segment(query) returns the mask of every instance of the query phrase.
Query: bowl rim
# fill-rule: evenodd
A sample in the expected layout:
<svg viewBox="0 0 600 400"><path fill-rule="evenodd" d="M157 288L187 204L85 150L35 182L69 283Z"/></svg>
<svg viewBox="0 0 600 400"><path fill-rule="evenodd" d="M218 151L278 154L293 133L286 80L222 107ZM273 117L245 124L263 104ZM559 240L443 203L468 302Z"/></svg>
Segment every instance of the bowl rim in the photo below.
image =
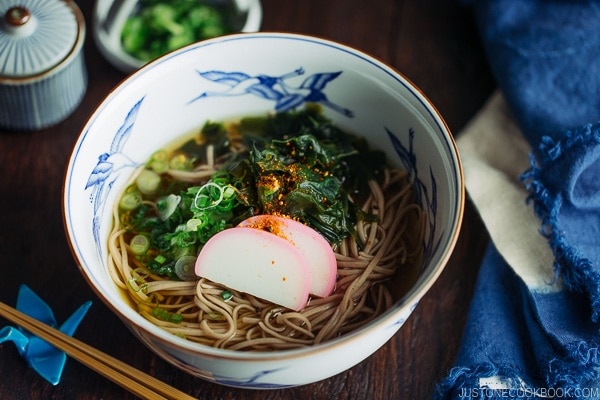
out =
<svg viewBox="0 0 600 400"><path fill-rule="evenodd" d="M234 33L194 43L168 53L146 64L116 84L101 100L90 114L80 131L69 158L63 178L62 197L62 211L63 223L69 247L78 268L92 290L113 313L131 330L132 326L168 346L182 352L211 357L215 359L234 361L279 361L307 356L314 353L341 346L359 340L374 329L378 330L396 321L399 315L405 311L407 306L412 307L407 315L409 316L422 298L439 278L449 261L458 240L463 220L466 197L463 167L456 142L447 124L435 106L417 85L395 68L367 53L349 45L314 35L273 31L268 32ZM145 320L139 322L131 319L119 309L119 305L108 299L90 278L74 246L70 229L67 204L69 178L73 165L75 152L80 145L86 132L108 102L141 74L145 74L157 66L181 54L199 48L233 40L248 40L255 38L268 38L301 40L331 47L347 52L368 62L385 71L399 81L414 95L433 118L444 135L457 175L455 179L458 185L456 196L458 201L455 208L455 217L437 264L420 275L410 289L387 310L368 324L351 332L316 345L293 349L248 352L217 348L184 339L172 334ZM397 328L391 335L397 333Z"/></svg>

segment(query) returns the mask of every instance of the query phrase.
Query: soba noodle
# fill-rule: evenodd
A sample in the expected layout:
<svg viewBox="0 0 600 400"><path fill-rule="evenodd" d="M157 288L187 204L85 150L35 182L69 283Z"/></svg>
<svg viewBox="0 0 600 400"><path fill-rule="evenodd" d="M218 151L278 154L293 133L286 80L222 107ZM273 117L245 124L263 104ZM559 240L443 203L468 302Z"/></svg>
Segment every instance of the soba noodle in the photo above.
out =
<svg viewBox="0 0 600 400"><path fill-rule="evenodd" d="M294 348L318 344L359 328L383 313L395 300L387 284L393 276L415 268L421 264L426 221L423 211L414 201L412 187L407 175L403 170L387 168L381 183L369 181L370 193L362 205L362 210L377 217L358 221L355 227L362 248L353 237L348 237L334 247L338 266L338 277L334 293L326 298L311 298L305 308L297 312L269 303L245 293L241 293L203 279L196 281L175 281L153 274L130 253L129 245L125 239L126 229L121 225L118 202L113 206L114 226L109 238L109 271L114 282L127 293L128 297L143 316L153 323L171 333L205 345L234 350L259 351ZM216 165L203 165L194 172L167 171L174 179L202 184L218 169ZM156 312L163 309L170 315L179 314L181 320L171 321ZM227 289L233 296L225 301L221 295Z"/></svg>

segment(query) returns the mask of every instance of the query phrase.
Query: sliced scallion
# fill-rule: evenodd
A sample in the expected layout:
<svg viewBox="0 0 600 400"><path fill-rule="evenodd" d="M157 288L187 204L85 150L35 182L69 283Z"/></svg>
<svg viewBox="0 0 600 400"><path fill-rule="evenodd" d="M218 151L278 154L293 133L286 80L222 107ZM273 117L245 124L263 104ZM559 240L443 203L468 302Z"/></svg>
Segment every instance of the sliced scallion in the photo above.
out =
<svg viewBox="0 0 600 400"><path fill-rule="evenodd" d="M156 162L152 162L150 166L154 172L160 174L168 171L169 167L168 168L168 164L165 160L164 162L154 161Z"/></svg>
<svg viewBox="0 0 600 400"><path fill-rule="evenodd" d="M169 161L169 166L171 169L184 171L189 170L190 170L193 165L193 160L184 154L180 153L173 156Z"/></svg>
<svg viewBox="0 0 600 400"><path fill-rule="evenodd" d="M157 151L152 155L148 164L151 169L155 172L159 174L163 173L167 171L169 167L168 162L168 154L166 150L162 149Z"/></svg>
<svg viewBox="0 0 600 400"><path fill-rule="evenodd" d="M186 229L189 231L197 231L198 229L199 226L200 228L203 224L203 223L200 219L196 218L192 218L186 222Z"/></svg>
<svg viewBox="0 0 600 400"><path fill-rule="evenodd" d="M150 240L146 235L138 234L131 239L130 244L130 248L133 254L137 255L141 255L145 254L148 250L150 246Z"/></svg>
<svg viewBox="0 0 600 400"><path fill-rule="evenodd" d="M174 268L175 273L181 280L186 281L193 281L198 279L195 273L195 267L196 257L192 256L183 256L176 261Z"/></svg>
<svg viewBox="0 0 600 400"><path fill-rule="evenodd" d="M160 184L161 179L159 174L158 174L152 170L147 169L143 169L140 173L136 179L136 183L140 192L147 195L154 194L152 193L156 192Z"/></svg>
<svg viewBox="0 0 600 400"><path fill-rule="evenodd" d="M180 314L171 312L165 309L158 307L156 307L152 309L152 315L161 320L178 324L179 322L180 324L183 320L183 316Z"/></svg>
<svg viewBox="0 0 600 400"><path fill-rule="evenodd" d="M136 209L142 202L142 196L139 191L135 190L124 194L121 198L119 203L119 207L124 210L130 211Z"/></svg>
<svg viewBox="0 0 600 400"><path fill-rule="evenodd" d="M227 290L223 290L220 294L220 296L225 302L229 301L233 298L233 294L231 291Z"/></svg>

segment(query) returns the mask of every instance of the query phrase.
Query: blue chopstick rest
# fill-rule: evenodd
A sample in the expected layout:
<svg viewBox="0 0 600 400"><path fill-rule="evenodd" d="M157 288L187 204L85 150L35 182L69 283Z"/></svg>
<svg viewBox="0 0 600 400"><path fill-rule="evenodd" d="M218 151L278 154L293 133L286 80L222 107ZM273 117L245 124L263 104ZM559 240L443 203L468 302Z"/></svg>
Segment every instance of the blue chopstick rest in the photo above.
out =
<svg viewBox="0 0 600 400"><path fill-rule="evenodd" d="M0 343L12 341L21 355L32 369L53 385L57 385L60 381L66 360L66 354L39 338L20 328L6 326L0 330ZM41 298L26 285L21 285L19 290L16 309L48 325L58 329L67 335L72 336L93 302L88 301L83 304L59 327L52 310Z"/></svg>

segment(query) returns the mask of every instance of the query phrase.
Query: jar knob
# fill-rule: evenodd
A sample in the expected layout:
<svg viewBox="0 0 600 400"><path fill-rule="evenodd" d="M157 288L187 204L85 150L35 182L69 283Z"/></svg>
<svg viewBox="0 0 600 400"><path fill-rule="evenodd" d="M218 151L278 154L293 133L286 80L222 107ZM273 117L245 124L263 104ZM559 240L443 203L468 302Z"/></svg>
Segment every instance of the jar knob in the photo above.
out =
<svg viewBox="0 0 600 400"><path fill-rule="evenodd" d="M31 15L28 9L24 7L20 6L16 6L11 8L7 10L4 17L6 22L11 26L15 27L23 25L27 23L31 19Z"/></svg>
<svg viewBox="0 0 600 400"><path fill-rule="evenodd" d="M28 9L22 6L16 6L8 9L4 15L4 23L8 32L21 37L30 35L35 29L36 24L32 14Z"/></svg>

